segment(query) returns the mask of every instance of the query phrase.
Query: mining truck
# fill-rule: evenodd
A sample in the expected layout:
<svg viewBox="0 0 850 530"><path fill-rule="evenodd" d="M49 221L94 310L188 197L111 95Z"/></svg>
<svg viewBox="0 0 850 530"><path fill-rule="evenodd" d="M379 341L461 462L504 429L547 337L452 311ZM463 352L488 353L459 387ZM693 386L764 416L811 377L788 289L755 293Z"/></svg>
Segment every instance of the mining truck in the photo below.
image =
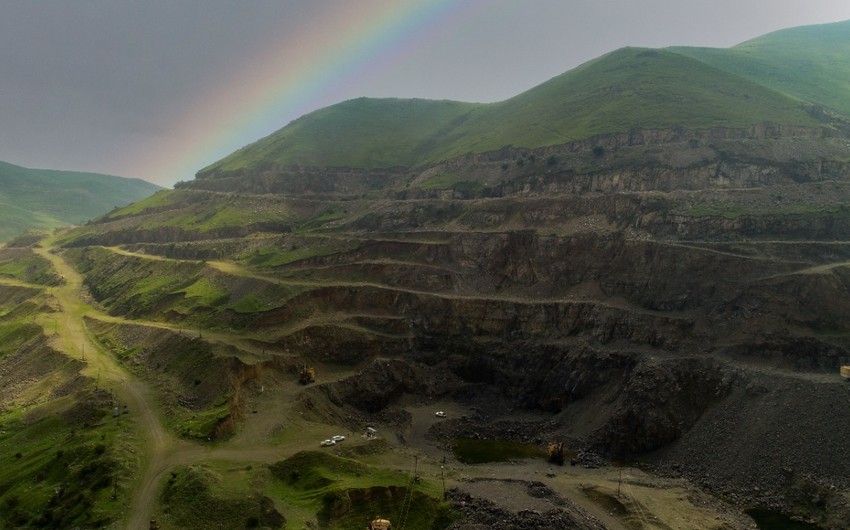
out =
<svg viewBox="0 0 850 530"><path fill-rule="evenodd" d="M390 520L379 517L377 517L370 522L367 527L367 530L390 530L391 526Z"/></svg>
<svg viewBox="0 0 850 530"><path fill-rule="evenodd" d="M850 365L844 365L840 367L840 374L842 378L846 381L850 381Z"/></svg>
<svg viewBox="0 0 850 530"><path fill-rule="evenodd" d="M316 382L316 371L314 367L309 367L309 368L305 365L301 371L299 377L299 382L304 385Z"/></svg>
<svg viewBox="0 0 850 530"><path fill-rule="evenodd" d="M565 460L565 446L564 442L550 442L547 446L547 458L549 462L554 463L558 465L563 465Z"/></svg>

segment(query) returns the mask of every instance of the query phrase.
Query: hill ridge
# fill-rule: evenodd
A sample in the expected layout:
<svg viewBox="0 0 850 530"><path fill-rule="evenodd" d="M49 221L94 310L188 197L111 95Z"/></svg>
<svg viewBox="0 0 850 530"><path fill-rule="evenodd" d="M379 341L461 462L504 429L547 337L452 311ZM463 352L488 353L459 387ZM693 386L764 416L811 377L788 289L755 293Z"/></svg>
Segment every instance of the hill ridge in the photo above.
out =
<svg viewBox="0 0 850 530"><path fill-rule="evenodd" d="M46 169L34 169L0 161L0 240L7 241L16 235L30 229L52 228L87 221L112 209L144 198L162 188L138 178L131 178L95 173Z"/></svg>
<svg viewBox="0 0 850 530"><path fill-rule="evenodd" d="M815 112L811 109L824 103L803 92L788 91L763 76L745 75L717 60L705 60L687 48L652 48L626 47L602 55L511 98L495 103L468 103L445 100L386 98L357 98L320 109L297 119L278 131L197 172L196 179L284 167L345 167L369 169L414 168L444 161L456 156L493 151L507 147L538 148L610 133L620 133L636 128L673 128L746 127L766 122L801 126L830 125L842 119L841 113Z"/></svg>

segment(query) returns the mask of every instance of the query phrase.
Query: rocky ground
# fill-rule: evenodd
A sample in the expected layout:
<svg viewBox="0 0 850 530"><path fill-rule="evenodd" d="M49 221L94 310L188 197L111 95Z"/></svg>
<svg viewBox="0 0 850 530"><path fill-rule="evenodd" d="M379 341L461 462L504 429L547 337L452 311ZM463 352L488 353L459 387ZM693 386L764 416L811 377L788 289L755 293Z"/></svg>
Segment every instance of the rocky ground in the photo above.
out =
<svg viewBox="0 0 850 530"><path fill-rule="evenodd" d="M562 439L572 451L568 455L574 467L557 468L559 492L546 485L544 461L493 471L498 465L483 464L460 470L452 497L465 519L453 528L618 528L617 521L625 528L666 528L639 521L642 509L648 522L653 516L669 520L688 512L706 510L723 523L716 528L753 528L753 522L742 511L756 507L787 513L825 528L842 528L850 509L845 493L850 489L840 455L850 453L850 438L844 436L846 422L850 422L850 388L837 374L790 372L726 359L711 368L726 377L722 393L670 442L651 452L631 454L627 469L642 469L634 487L647 487L617 513L610 505L618 499L609 492L601 494L587 488L612 487L611 479L598 478L612 472L612 457L598 442L612 432L605 422L623 419L652 426L654 417L634 415L631 403L652 403L651 395L660 381L669 384L664 371L644 377L644 394L621 404L607 389L601 398L590 393L585 404L578 400L558 413L529 409L488 385L466 385L437 369L400 360L375 362L351 377L317 390L343 403L346 395L386 398L374 412L351 406L356 422L372 421L393 434L393 442L431 456L453 460L445 445L458 438L509 440L545 447L547 441ZM570 407L596 409L601 416L596 432L571 422L587 413L570 411ZM674 488L682 488L675 508L652 507L652 497ZM568 492L596 510L589 511L561 492ZM436 409L447 411L446 419L434 418ZM616 514L603 522L598 515ZM682 528L700 528L690 523ZM632 412L619 414L622 407Z"/></svg>

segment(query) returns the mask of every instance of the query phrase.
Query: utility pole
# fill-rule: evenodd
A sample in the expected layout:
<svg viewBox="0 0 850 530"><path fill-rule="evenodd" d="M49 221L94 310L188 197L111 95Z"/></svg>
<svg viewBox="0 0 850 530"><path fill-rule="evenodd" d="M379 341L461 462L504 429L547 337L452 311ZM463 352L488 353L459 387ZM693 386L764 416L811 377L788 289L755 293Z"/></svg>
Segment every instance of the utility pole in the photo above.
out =
<svg viewBox="0 0 850 530"><path fill-rule="evenodd" d="M444 470L444 466L442 464L441 466L441 474L443 493L443 499L446 500L447 498L445 482Z"/></svg>
<svg viewBox="0 0 850 530"><path fill-rule="evenodd" d="M622 479L622 468L620 468L619 472L618 489L617 496L619 497L620 495Z"/></svg>

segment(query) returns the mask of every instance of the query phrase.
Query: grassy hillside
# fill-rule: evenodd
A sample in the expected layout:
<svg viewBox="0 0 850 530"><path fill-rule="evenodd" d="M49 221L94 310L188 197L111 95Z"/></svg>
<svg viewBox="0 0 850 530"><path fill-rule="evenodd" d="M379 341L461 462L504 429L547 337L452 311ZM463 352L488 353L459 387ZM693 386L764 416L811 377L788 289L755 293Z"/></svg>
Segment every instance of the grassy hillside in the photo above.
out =
<svg viewBox="0 0 850 530"><path fill-rule="evenodd" d="M677 47L669 50L683 54L794 96L826 106L845 115L850 115L850 21L829 24L800 27L779 31L747 41L729 49L697 48Z"/></svg>
<svg viewBox="0 0 850 530"><path fill-rule="evenodd" d="M296 120L281 130L240 150L208 169L220 167L229 170L272 164L317 166L386 167L416 165L430 155L431 137L452 129L454 122L484 105L446 101L359 98L321 109Z"/></svg>
<svg viewBox="0 0 850 530"><path fill-rule="evenodd" d="M816 119L806 113L802 101L697 60L672 51L624 48L594 60L506 101L490 104L472 104L444 101L380 99L356 99L316 111L199 172L199 179L224 172L282 166L384 168L399 166L414 167L443 160L458 155L496 150L508 146L534 148L563 143L605 133L622 132L636 127L659 128L676 126L698 128L719 126L740 127L766 122L794 125L818 125Z"/></svg>
<svg viewBox="0 0 850 530"><path fill-rule="evenodd" d="M432 160L470 152L482 152L506 146L541 147L589 137L599 134L625 131L635 127L654 128L677 126L696 128L717 126L742 127L766 121L798 125L815 125L814 120L806 114L798 102L758 85L691 59L661 50L625 48L596 59L502 103L495 104L476 114L445 137L444 145L432 154Z"/></svg>
<svg viewBox="0 0 850 530"><path fill-rule="evenodd" d="M49 228L80 223L107 212L117 206L122 206L148 196L161 188L145 181L92 173L31 169L0 162L0 241L7 241L17 234L29 229Z"/></svg>

